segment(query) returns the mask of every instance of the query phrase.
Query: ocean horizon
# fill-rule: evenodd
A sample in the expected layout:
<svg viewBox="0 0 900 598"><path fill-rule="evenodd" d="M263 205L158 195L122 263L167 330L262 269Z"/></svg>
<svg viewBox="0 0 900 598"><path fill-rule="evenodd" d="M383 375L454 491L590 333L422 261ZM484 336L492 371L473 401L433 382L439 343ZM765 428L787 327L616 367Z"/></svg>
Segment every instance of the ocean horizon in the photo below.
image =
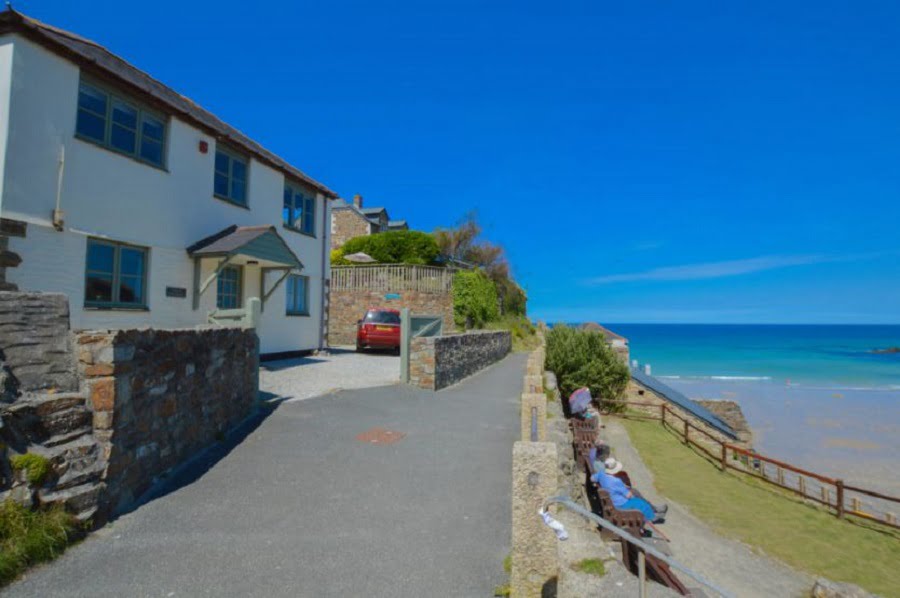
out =
<svg viewBox="0 0 900 598"><path fill-rule="evenodd" d="M608 328L628 339L631 359L650 366L653 376L673 380L773 381L781 384L846 389L900 390L900 353L880 353L876 351L900 346L900 325L800 324L603 324Z"/></svg>

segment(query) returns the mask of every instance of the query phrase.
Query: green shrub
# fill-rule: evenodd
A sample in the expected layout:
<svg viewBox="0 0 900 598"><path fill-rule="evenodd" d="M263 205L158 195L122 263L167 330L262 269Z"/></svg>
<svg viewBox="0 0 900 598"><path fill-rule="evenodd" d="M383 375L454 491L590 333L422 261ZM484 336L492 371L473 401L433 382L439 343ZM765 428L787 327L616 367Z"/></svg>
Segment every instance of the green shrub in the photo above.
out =
<svg viewBox="0 0 900 598"><path fill-rule="evenodd" d="M546 335L546 369L555 372L559 387L564 397L568 397L573 391L581 387L588 387L595 400L604 403L604 407L616 410L615 401L620 399L630 378L630 374L627 367L607 344L603 335L595 331L576 329L561 325L556 325Z"/></svg>
<svg viewBox="0 0 900 598"><path fill-rule="evenodd" d="M50 471L50 462L43 456L33 453L24 453L26 454L13 456L9 461L14 471L26 471L26 477L29 483L35 486L38 486L43 483Z"/></svg>
<svg viewBox="0 0 900 598"><path fill-rule="evenodd" d="M526 310L527 298L524 291L513 281L506 276L495 281L498 295L501 300L501 310L504 315L515 315L526 316Z"/></svg>
<svg viewBox="0 0 900 598"><path fill-rule="evenodd" d="M5 585L14 579L28 566L53 559L58 556L75 537L78 530L76 520L61 507L33 511L12 501L7 500L0 505L0 585Z"/></svg>
<svg viewBox="0 0 900 598"><path fill-rule="evenodd" d="M513 350L517 352L524 351L530 351L536 348L540 343L540 341L536 334L536 328L526 317L519 315L504 315L497 320L492 322L488 322L485 327L492 330L510 330L512 338Z"/></svg>
<svg viewBox="0 0 900 598"><path fill-rule="evenodd" d="M360 252L367 254L380 263L397 263L423 265L430 265L435 263L439 255L438 245L432 235L421 231L405 230L403 231L388 231L365 236L355 237L347 241L339 251L338 262L335 262L336 253L332 252L332 263L338 265L348 265L353 263L347 261L343 256Z"/></svg>
<svg viewBox="0 0 900 598"><path fill-rule="evenodd" d="M494 284L480 269L457 272L454 277L453 290L454 319L457 326L465 329L482 328L489 322L496 320L499 316L497 296Z"/></svg>

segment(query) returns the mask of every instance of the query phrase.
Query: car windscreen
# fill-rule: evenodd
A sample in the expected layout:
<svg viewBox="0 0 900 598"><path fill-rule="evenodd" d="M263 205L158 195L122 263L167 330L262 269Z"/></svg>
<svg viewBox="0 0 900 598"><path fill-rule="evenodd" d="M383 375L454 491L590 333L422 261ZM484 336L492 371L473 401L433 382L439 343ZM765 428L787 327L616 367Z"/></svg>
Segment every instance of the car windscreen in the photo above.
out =
<svg viewBox="0 0 900 598"><path fill-rule="evenodd" d="M379 311L368 311L364 320L366 323L387 324L393 324L400 325L400 318L399 314L393 312Z"/></svg>

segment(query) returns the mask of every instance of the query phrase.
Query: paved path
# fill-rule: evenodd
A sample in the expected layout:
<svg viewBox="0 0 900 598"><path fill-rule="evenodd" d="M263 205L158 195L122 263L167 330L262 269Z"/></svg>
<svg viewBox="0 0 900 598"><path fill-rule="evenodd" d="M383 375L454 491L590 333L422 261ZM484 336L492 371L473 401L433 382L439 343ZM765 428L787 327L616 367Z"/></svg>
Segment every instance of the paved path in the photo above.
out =
<svg viewBox="0 0 900 598"><path fill-rule="evenodd" d="M381 352L357 353L352 349L334 349L326 354L261 363L260 374L260 387L262 391L281 397L289 401L302 400L349 389L366 388L395 384L399 382L400 358L393 353Z"/></svg>
<svg viewBox="0 0 900 598"><path fill-rule="evenodd" d="M669 507L666 522L661 528L670 539L674 558L719 586L739 597L806 596L811 591L814 579L775 560L755 552L748 546L738 541L722 537L680 505L668 500ZM641 460L622 424L611 418L605 418L605 436L613 449L613 454L624 463L635 486L654 503L666 501L655 491L652 475ZM688 587L699 587L698 583L685 576L680 576Z"/></svg>
<svg viewBox="0 0 900 598"><path fill-rule="evenodd" d="M397 386L348 391L316 399L283 403L239 444L194 481L116 520L50 565L37 569L6 591L8 596L74 597L261 596L490 596L494 587L506 581L501 562L509 552L510 525L511 451L518 432L518 403L526 356L514 355L463 383L438 393ZM355 436L377 426L407 434L395 444L370 445L355 440Z"/></svg>

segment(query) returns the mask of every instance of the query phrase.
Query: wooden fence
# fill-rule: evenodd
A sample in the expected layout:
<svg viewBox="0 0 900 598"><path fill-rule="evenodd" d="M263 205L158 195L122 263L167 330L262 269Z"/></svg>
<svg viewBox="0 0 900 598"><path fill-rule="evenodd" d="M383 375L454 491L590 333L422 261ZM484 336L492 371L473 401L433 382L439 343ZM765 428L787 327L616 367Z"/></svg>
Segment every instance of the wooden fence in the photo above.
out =
<svg viewBox="0 0 900 598"><path fill-rule="evenodd" d="M643 411L639 413L629 412L619 415L627 418L660 421L664 428L681 438L682 442L699 450L723 470L730 469L753 476L834 510L838 519L850 515L900 529L894 509L900 504L900 498L845 484L843 480L818 474L723 441L695 424L664 403L660 404L641 402L616 401L616 405L646 409L650 408L650 412ZM658 415L654 414L652 410L658 410Z"/></svg>
<svg viewBox="0 0 900 598"><path fill-rule="evenodd" d="M452 289L453 271L445 268L426 266L395 264L397 265L346 266L332 266L331 291L352 290L360 290L388 292L415 291L433 293L449 293Z"/></svg>

